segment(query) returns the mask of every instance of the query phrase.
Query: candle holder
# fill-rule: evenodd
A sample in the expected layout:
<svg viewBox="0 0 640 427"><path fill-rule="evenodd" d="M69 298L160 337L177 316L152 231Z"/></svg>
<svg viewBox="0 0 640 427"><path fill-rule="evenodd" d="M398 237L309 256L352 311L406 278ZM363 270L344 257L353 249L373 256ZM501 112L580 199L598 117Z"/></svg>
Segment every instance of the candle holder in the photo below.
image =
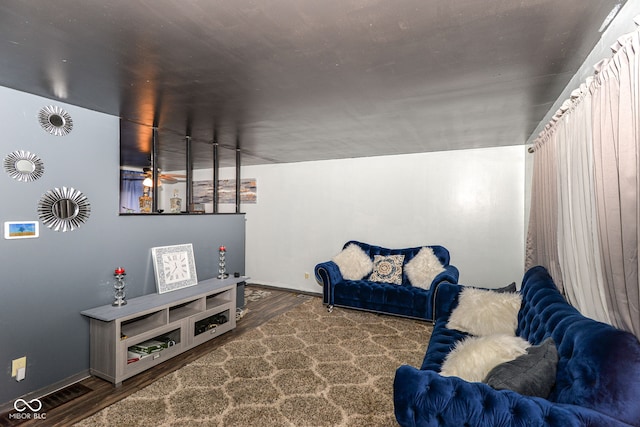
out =
<svg viewBox="0 0 640 427"><path fill-rule="evenodd" d="M127 301L125 300L126 294L124 290L125 286L124 277L126 274L124 268L120 267L115 269L114 275L115 279L114 284L114 300L111 306L119 306L126 305Z"/></svg>
<svg viewBox="0 0 640 427"><path fill-rule="evenodd" d="M226 247L224 246L220 246L219 251L218 273L217 279L223 279L228 277L230 275L226 273L226 262L225 258L226 252Z"/></svg>

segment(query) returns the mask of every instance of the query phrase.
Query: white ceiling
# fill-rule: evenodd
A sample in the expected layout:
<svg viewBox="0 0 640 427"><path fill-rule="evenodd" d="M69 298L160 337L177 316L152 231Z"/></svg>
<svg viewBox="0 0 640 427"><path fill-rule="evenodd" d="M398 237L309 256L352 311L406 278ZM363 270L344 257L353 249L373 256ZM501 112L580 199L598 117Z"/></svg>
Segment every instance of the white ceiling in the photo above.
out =
<svg viewBox="0 0 640 427"><path fill-rule="evenodd" d="M524 144L599 39L599 27L619 0L186 0L55 0L3 0L0 4L0 85L122 117L122 163L148 167L151 127L159 128L159 166L166 170L184 169L185 135L193 141L197 168L209 166L212 141L216 140L230 160L239 144L243 164L273 163L476 148Z"/></svg>

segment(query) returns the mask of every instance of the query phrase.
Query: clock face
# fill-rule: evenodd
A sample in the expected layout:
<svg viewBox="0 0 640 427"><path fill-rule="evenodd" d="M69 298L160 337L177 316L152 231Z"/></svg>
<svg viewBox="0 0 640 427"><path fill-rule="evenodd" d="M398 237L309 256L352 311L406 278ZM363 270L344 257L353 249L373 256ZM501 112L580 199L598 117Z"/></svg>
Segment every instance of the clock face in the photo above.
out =
<svg viewBox="0 0 640 427"><path fill-rule="evenodd" d="M162 257L163 267L165 279L165 283L169 284L189 279L191 276L186 252L174 252L161 255Z"/></svg>

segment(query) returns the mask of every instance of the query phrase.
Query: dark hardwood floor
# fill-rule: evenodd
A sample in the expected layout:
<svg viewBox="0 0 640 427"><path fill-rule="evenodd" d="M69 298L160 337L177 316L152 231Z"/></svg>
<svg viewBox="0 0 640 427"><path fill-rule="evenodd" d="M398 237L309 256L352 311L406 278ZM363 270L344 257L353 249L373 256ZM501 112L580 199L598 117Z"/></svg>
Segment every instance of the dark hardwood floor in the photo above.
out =
<svg viewBox="0 0 640 427"><path fill-rule="evenodd" d="M95 377L90 377L77 383L91 390L68 402L52 408L43 408L46 415L46 420L29 420L11 423L7 414L0 414L0 426L69 426L136 392L162 377L179 369L242 334L261 325L272 318L281 314L304 302L311 296L289 291L263 287L255 285L248 285L246 289L266 290L272 293L256 301L245 301L245 307L248 311L237 324L235 329L144 372L124 381L120 387L114 387L111 383Z"/></svg>

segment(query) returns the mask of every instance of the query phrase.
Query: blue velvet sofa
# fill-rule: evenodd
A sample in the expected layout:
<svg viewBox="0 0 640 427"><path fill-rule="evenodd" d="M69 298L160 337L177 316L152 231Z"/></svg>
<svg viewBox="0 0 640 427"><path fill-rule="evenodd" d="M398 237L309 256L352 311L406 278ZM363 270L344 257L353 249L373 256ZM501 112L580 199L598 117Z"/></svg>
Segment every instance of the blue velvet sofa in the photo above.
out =
<svg viewBox="0 0 640 427"><path fill-rule="evenodd" d="M586 318L566 302L544 267L535 267L526 272L520 292L523 300L518 316L517 335L536 345L549 336L555 341L558 355L555 384L547 398L524 396L509 390L496 390L481 382L467 382L457 377L445 377L438 373L447 354L464 333L446 328L448 316L457 304L458 285L441 286L437 297L439 310L433 332L420 370L405 364L397 369L394 384L394 405L396 418L401 426L548 426L557 427L580 426L604 427L621 426L640 426L640 344L635 336L602 323Z"/></svg>
<svg viewBox="0 0 640 427"><path fill-rule="evenodd" d="M370 281L368 276L358 280L345 280L339 268L333 261L328 261L317 264L314 271L316 279L323 288L323 301L331 311L334 306L344 307L425 320L433 322L434 318L433 301L439 284L444 282L457 283L459 275L458 268L449 264L450 258L449 251L440 245L428 246L440 262L444 271L435 276L429 289L413 286L403 270L401 284L393 284ZM343 250L353 243L358 246L373 260L375 255L404 255L404 265L411 261L423 247L417 247L401 249L390 249L351 240L344 244Z"/></svg>

